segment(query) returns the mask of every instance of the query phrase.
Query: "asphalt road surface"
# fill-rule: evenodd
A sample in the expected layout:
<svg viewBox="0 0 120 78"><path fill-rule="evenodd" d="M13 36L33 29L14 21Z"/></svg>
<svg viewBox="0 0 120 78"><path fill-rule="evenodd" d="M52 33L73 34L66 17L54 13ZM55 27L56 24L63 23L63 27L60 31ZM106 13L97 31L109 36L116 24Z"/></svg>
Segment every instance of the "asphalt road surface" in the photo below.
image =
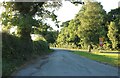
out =
<svg viewBox="0 0 120 78"><path fill-rule="evenodd" d="M18 71L16 72L14 76L118 76L118 69L114 67L108 65L102 64L98 62L85 58L76 54L74 54L71 52L65 50L61 50L57 49L53 53L47 56L46 56L43 58L42 59L40 58L29 64L22 68Z"/></svg>

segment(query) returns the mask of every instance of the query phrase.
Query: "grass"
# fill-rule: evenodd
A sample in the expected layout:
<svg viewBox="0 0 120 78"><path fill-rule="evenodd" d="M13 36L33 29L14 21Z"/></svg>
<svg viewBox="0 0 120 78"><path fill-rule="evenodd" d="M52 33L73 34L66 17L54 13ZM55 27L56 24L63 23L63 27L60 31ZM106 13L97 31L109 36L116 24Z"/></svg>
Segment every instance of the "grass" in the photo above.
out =
<svg viewBox="0 0 120 78"><path fill-rule="evenodd" d="M119 62L120 59L117 57L120 55L116 54L112 54L102 53L91 53L80 51L73 51L74 53L85 57L91 59L102 63L111 65L116 67L120 67L120 60Z"/></svg>

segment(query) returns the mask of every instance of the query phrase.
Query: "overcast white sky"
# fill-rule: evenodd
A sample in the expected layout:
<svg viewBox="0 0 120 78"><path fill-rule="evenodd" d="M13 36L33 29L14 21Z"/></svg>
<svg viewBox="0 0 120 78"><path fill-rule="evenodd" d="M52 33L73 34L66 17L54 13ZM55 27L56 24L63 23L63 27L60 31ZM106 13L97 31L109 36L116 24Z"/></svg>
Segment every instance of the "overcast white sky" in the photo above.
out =
<svg viewBox="0 0 120 78"><path fill-rule="evenodd" d="M63 1L63 5L59 10L55 12L58 16L57 20L58 19L60 21L65 22L66 21L74 18L75 14L77 14L80 9L82 5L78 4L80 5L76 6L68 1ZM95 0L102 3L100 4L102 4L104 9L108 12L112 9L114 9L118 7L118 3L120 0ZM55 28L53 29L58 29L55 25L54 27L54 23L51 22L51 26ZM1 8L0 11L1 13ZM85 0L83 0L83 1L84 1Z"/></svg>

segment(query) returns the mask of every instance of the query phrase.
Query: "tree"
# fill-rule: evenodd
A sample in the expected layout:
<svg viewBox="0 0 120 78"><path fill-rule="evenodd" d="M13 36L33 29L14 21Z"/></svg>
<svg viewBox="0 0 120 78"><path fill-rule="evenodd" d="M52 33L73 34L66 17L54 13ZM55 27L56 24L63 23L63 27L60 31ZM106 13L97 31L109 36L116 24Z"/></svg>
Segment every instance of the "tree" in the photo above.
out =
<svg viewBox="0 0 120 78"><path fill-rule="evenodd" d="M36 14L37 16L43 18L48 15L49 15L49 19L51 17L54 22L56 19L56 15L54 13L47 10L46 11L44 6L47 6L47 3L43 2L5 2L7 3L3 3L3 5L6 9L6 13L5 11L2 16L3 16L2 24L6 25L5 26L9 23L14 26L15 26L17 25L21 31L20 30L20 35L25 37L24 34L25 34L27 35L28 32L29 34L28 34L29 36L30 34L32 26L37 26L35 27L39 26L39 23L44 21L39 20L36 20L35 18ZM50 6L52 6L51 4ZM27 31L26 29L27 27Z"/></svg>
<svg viewBox="0 0 120 78"><path fill-rule="evenodd" d="M62 27L67 27L69 25L70 19L69 21L63 22L61 26Z"/></svg>
<svg viewBox="0 0 120 78"><path fill-rule="evenodd" d="M65 40L69 38L68 37L67 27L63 27L65 28L62 28L59 34L57 39L57 43L58 45L62 45L67 43L67 40Z"/></svg>
<svg viewBox="0 0 120 78"><path fill-rule="evenodd" d="M56 18L56 14L55 16L54 12L51 12L45 9L46 7L50 5L52 8L52 6L54 7L58 6L56 4L58 3L59 5L59 2L54 2L50 4L49 4L45 2L4 2L3 5L5 8L6 9L5 12L2 13L2 25L3 25L5 26L3 27L8 26L9 29L11 25L12 26L17 26L18 28L18 34L17 34L24 42L23 46L24 45L27 45L22 48L25 49L31 49L31 50L27 50L32 52L32 49L33 45L32 47L32 42L30 34L32 32L32 28L33 26L35 27L39 27L42 21L41 20L46 16L50 15L49 16L48 18L52 18L53 21L57 21ZM41 19L35 19L35 16L41 17ZM43 25L42 23L42 25L46 27L46 24ZM28 46L29 44L29 48Z"/></svg>
<svg viewBox="0 0 120 78"><path fill-rule="evenodd" d="M87 46L92 44L97 45L99 42L99 37L100 37L104 36L105 28L104 30L105 26L104 24L105 24L104 20L105 20L106 13L101 4L97 2L92 2L88 1L82 8L76 16L76 18L80 19L79 20L81 25L78 27L78 32L79 36L81 39L81 44L83 48L87 48Z"/></svg>
<svg viewBox="0 0 120 78"><path fill-rule="evenodd" d="M117 49L118 42L119 42L118 38L119 34L118 33L118 29L115 23L116 22L111 22L108 28L108 36L112 43L112 47L115 49Z"/></svg>
<svg viewBox="0 0 120 78"><path fill-rule="evenodd" d="M33 17L37 11L39 5L40 8L44 3L38 3L26 2L28 3L22 2L4 2L3 5L5 7L6 11L4 13L3 11L2 19L3 17L2 24L5 26L9 26L7 25L14 26L18 26L18 34L20 38L24 41L24 44L22 45L27 45L21 48L28 50L26 51L30 51L28 49L31 49L30 52L31 50L31 53L33 49L32 48L32 42L30 34L31 32L32 27L35 23L35 19L34 21Z"/></svg>
<svg viewBox="0 0 120 78"><path fill-rule="evenodd" d="M71 48L74 47L78 48L76 47L80 45L79 44L80 39L77 34L78 24L79 26L79 21L76 19L72 19L72 20L64 22L63 22L61 26L63 27L60 32L57 39L57 43L61 45L66 45L64 44L69 45L69 49L71 46ZM68 47L67 45L66 47Z"/></svg>
<svg viewBox="0 0 120 78"><path fill-rule="evenodd" d="M45 40L46 38L47 42L52 44L55 43L58 35L58 31L48 31L46 35L45 36Z"/></svg>
<svg viewBox="0 0 120 78"><path fill-rule="evenodd" d="M120 49L120 8L118 8L111 10L108 14L108 33L107 36L108 34L109 39L112 43L112 48L116 49Z"/></svg>

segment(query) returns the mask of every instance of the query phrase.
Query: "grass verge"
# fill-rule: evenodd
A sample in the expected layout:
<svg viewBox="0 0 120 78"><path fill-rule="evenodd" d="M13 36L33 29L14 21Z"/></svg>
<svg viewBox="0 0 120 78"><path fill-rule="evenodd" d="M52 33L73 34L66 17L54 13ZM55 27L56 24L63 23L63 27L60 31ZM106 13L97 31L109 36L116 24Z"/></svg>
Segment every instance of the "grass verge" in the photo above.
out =
<svg viewBox="0 0 120 78"><path fill-rule="evenodd" d="M120 58L117 57L120 55L116 54L112 54L100 53L91 53L80 51L73 51L73 53L80 55L93 60L106 64L108 64L116 67L120 67L120 60L119 62Z"/></svg>

